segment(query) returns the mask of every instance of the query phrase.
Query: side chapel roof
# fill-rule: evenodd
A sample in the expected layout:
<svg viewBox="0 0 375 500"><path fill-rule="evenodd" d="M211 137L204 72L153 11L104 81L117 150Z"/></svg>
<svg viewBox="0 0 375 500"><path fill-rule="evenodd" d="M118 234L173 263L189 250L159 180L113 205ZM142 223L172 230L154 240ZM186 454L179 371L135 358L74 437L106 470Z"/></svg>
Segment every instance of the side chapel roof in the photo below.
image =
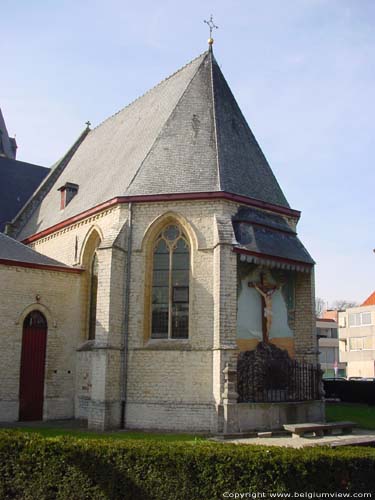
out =
<svg viewBox="0 0 375 500"><path fill-rule="evenodd" d="M222 192L232 193L283 207L290 207L264 155L239 108L212 52L208 50L126 107L86 134L63 169L57 164L61 171L57 177L51 172L51 181L45 180L43 195L35 198L31 206L23 210L30 210L17 237L23 239L114 198L120 196L130 196L164 194ZM67 182L79 185L78 193L63 210L59 211L60 199L59 187ZM47 194L45 187L50 182Z"/></svg>
<svg viewBox="0 0 375 500"><path fill-rule="evenodd" d="M30 264L30 267L36 266L39 267L66 270L71 270L72 268L56 260L43 255L29 247L11 238L4 234L0 233L0 264L16 265L17 264Z"/></svg>

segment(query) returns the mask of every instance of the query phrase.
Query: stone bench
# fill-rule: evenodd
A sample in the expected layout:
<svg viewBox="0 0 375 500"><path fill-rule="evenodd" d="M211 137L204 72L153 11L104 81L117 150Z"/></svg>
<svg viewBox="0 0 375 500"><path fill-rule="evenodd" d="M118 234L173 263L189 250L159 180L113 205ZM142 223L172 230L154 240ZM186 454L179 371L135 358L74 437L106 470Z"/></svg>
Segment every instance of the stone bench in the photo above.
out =
<svg viewBox="0 0 375 500"><path fill-rule="evenodd" d="M342 434L346 433L350 434L352 430L357 424L353 422L343 421L344 422L320 423L312 423L290 424L284 425L283 428L288 431L292 433L292 438L302 437L306 434L313 433L314 436L319 437L332 434L332 430L341 430Z"/></svg>

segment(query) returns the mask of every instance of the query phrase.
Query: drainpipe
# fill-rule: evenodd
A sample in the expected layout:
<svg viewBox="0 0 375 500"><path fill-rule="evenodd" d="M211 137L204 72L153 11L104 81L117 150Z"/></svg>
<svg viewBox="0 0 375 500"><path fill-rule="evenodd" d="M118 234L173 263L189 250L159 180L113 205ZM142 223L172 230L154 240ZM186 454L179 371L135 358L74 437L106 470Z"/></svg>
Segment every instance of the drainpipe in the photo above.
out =
<svg viewBox="0 0 375 500"><path fill-rule="evenodd" d="M125 415L127 391L128 360L129 318L130 281L131 259L132 235L132 203L129 201L128 208L128 228L127 251L126 278L124 281L124 311L123 334L123 339L122 343L120 377L121 375L121 415L120 428L125 429Z"/></svg>

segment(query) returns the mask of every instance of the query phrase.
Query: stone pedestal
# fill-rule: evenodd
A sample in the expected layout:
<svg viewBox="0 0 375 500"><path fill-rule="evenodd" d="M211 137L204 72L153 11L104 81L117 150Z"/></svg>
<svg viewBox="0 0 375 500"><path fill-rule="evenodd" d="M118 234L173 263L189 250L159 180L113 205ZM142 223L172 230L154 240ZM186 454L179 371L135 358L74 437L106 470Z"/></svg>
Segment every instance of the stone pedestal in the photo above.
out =
<svg viewBox="0 0 375 500"><path fill-rule="evenodd" d="M238 420L238 405L237 403L238 395L236 391L237 374L237 370L229 365L227 362L225 369L223 370L224 376L224 390L222 396L223 400L224 418L224 434L230 434L239 432Z"/></svg>

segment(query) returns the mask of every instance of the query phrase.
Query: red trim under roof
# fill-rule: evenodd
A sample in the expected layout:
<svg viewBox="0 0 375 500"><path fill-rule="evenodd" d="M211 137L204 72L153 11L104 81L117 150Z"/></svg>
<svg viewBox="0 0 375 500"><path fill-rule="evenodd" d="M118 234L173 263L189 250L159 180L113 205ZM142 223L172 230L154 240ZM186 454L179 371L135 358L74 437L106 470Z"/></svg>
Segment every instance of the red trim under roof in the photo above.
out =
<svg viewBox="0 0 375 500"><path fill-rule="evenodd" d="M26 238L21 242L28 244L70 225L116 205L130 202L135 203L157 202L166 201L179 201L219 199L224 199L241 203L247 205L265 209L291 217L299 219L301 212L290 208L272 204L243 196L220 191L220 192L183 193L152 195L128 196L116 197L67 219L44 230L34 234Z"/></svg>
<svg viewBox="0 0 375 500"><path fill-rule="evenodd" d="M59 266L43 264L24 262L14 260L6 259L0 259L0 264L9 266L13 266L29 268L45 270L52 271L79 274L84 271L84 269Z"/></svg>
<svg viewBox="0 0 375 500"><path fill-rule="evenodd" d="M235 246L232 250L233 252L241 254L250 255L260 258L260 259L267 260L267 259L272 260L279 262L283 262L294 265L299 266L311 268L315 265L313 264L304 262L276 256L267 254L260 253L236 247Z"/></svg>

